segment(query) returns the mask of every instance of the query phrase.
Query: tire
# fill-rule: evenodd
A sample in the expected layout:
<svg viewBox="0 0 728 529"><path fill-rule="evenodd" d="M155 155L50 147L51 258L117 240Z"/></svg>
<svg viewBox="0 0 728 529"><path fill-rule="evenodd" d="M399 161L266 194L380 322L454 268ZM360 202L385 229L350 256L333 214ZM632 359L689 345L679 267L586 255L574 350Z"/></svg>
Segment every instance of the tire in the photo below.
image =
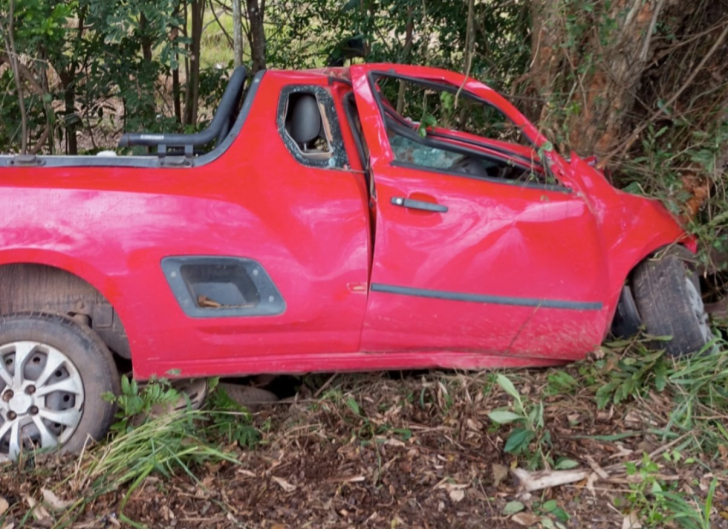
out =
<svg viewBox="0 0 728 529"><path fill-rule="evenodd" d="M688 263L692 255L683 247L644 261L634 270L632 281L636 304L643 323L648 333L654 336L672 336L672 340L665 342L654 342L653 347L657 349L664 349L669 356L681 356L699 351L713 339L708 320L700 293L699 279L696 272Z"/></svg>
<svg viewBox="0 0 728 529"><path fill-rule="evenodd" d="M280 399L272 392L265 389L250 386L228 383L219 383L218 389L223 390L229 398L237 404L254 412L261 404L275 403Z"/></svg>
<svg viewBox="0 0 728 529"><path fill-rule="evenodd" d="M120 379L112 356L104 342L90 329L62 315L35 314L18 314L0 317L0 461L16 459L20 452L36 449L50 450L59 449L65 452L79 452L90 438L96 440L102 439L113 422L116 406L101 398L106 393L120 394ZM18 355L23 355L22 366L17 365Z"/></svg>

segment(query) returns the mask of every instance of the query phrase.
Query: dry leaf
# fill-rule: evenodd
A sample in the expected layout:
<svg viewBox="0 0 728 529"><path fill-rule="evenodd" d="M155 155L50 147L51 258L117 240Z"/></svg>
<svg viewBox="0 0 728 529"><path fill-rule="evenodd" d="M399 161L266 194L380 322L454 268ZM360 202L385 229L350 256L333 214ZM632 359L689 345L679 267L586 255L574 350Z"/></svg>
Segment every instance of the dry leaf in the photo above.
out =
<svg viewBox="0 0 728 529"><path fill-rule="evenodd" d="M223 306L219 303L203 295L199 295L197 301L199 306L205 308L219 308Z"/></svg>
<svg viewBox="0 0 728 529"><path fill-rule="evenodd" d="M466 423L467 428L473 431L480 431L482 428L482 424L479 422L472 419L468 419L467 418Z"/></svg>
<svg viewBox="0 0 728 529"><path fill-rule="evenodd" d="M459 502L463 499L465 495L465 491L461 489L456 489L458 490L452 490L449 492L449 496L451 500L455 503Z"/></svg>
<svg viewBox="0 0 728 529"><path fill-rule="evenodd" d="M497 488L502 481L507 477L508 473L508 467L498 464L492 464L493 481L493 485Z"/></svg>
<svg viewBox="0 0 728 529"><path fill-rule="evenodd" d="M28 496L23 496L32 511L32 515L37 521L41 521L50 518L50 514L48 512L44 507L36 502L32 497Z"/></svg>
<svg viewBox="0 0 728 529"><path fill-rule="evenodd" d="M632 511L624 517L622 525L622 529L641 529L642 526L639 520L639 516L637 511Z"/></svg>
<svg viewBox="0 0 728 529"><path fill-rule="evenodd" d="M449 492L455 490L460 490L468 488L470 486L467 484L462 484L452 483L445 481L450 478L445 478L433 488L438 489L444 489Z"/></svg>
<svg viewBox="0 0 728 529"><path fill-rule="evenodd" d="M530 527L540 522L540 517L534 514L530 513L521 512L514 515L511 520L523 526Z"/></svg>
<svg viewBox="0 0 728 529"><path fill-rule="evenodd" d="M62 500L50 490L43 488L41 490L45 504L46 504L55 510L63 510L73 504L73 501L66 501Z"/></svg>
<svg viewBox="0 0 728 529"><path fill-rule="evenodd" d="M273 476L270 478L277 483L283 490L287 492L291 492L295 490L296 486L291 484L285 480L281 478Z"/></svg>
<svg viewBox="0 0 728 529"><path fill-rule="evenodd" d="M591 492L592 496L596 496L596 492L594 487L594 483L599 479L599 476L594 472L593 472L587 477L586 488Z"/></svg>
<svg viewBox="0 0 728 529"><path fill-rule="evenodd" d="M5 500L1 495L0 497L0 516L4 514L9 508L9 504L7 500Z"/></svg>
<svg viewBox="0 0 728 529"><path fill-rule="evenodd" d="M624 447L621 443L616 443L619 450L618 452L609 456L608 459L628 458L634 454L634 451L630 449Z"/></svg>

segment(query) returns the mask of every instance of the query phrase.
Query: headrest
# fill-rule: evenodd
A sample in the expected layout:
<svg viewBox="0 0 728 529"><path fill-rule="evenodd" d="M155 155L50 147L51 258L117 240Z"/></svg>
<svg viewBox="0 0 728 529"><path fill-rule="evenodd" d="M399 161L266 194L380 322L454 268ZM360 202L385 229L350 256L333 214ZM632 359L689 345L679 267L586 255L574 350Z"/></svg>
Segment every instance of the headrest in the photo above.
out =
<svg viewBox="0 0 728 529"><path fill-rule="evenodd" d="M287 130L296 143L303 144L310 142L319 136L321 129L321 117L316 97L310 94L302 94L295 99L293 103L293 107L289 113L289 118L286 125Z"/></svg>

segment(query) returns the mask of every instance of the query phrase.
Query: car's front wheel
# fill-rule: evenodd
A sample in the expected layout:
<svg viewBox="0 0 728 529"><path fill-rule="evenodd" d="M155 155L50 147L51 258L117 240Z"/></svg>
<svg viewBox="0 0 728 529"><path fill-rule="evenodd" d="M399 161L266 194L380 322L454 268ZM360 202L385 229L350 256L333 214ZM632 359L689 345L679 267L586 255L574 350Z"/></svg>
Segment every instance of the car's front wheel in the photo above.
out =
<svg viewBox="0 0 728 529"><path fill-rule="evenodd" d="M119 393L119 377L111 354L101 339L88 328L60 315L38 314L18 314L0 317L0 460L15 460L21 452L62 448L69 451L79 451L89 438L98 439L104 436L113 420L115 407L101 397L106 392Z"/></svg>
<svg viewBox="0 0 728 529"><path fill-rule="evenodd" d="M665 349L668 355L677 356L697 352L713 339L712 334L700 291L700 283L696 272L689 264L690 255L683 247L646 260L634 270L632 281L636 304L643 323L648 333L654 336L672 336L671 340L659 343L658 347Z"/></svg>

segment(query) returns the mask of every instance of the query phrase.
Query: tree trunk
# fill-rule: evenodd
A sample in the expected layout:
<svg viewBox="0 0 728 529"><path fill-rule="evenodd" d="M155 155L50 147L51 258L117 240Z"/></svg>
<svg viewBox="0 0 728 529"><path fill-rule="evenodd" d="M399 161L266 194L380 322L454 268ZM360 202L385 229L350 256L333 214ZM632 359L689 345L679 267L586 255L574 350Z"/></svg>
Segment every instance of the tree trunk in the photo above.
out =
<svg viewBox="0 0 728 529"><path fill-rule="evenodd" d="M152 61L152 53L153 39L150 33L147 20L145 15L142 12L140 15L140 20L139 24L140 28L140 39L143 57L145 61L150 62Z"/></svg>
<svg viewBox="0 0 728 529"><path fill-rule="evenodd" d="M181 97L180 74L179 76L180 62L180 54L176 52L175 57L176 58L174 67L172 70L172 90L174 113L176 123L182 123ZM170 37L178 51L178 39L180 32L180 28L176 26L171 29ZM176 20L179 15L181 7L181 1L176 7L173 16Z"/></svg>
<svg viewBox="0 0 728 529"><path fill-rule="evenodd" d="M185 116L184 123L188 125L193 125L197 123L200 71L200 51L204 12L206 0L194 0L190 3L191 15L190 56L189 58L190 64L185 103Z"/></svg>
<svg viewBox="0 0 728 529"><path fill-rule="evenodd" d="M242 22L242 8L241 4L242 0L232 0L233 37L234 59L234 66L237 68L243 64L243 45Z"/></svg>
<svg viewBox="0 0 728 529"><path fill-rule="evenodd" d="M64 108L66 139L66 154L71 155L78 155L76 123L74 118L75 110L75 72L72 65L68 67L71 69L60 72L60 78L64 93Z"/></svg>
<svg viewBox="0 0 728 529"><path fill-rule="evenodd" d="M181 100L181 90L180 86L179 65L172 70L172 79L173 101L175 119L177 123L182 123Z"/></svg>
<svg viewBox="0 0 728 529"><path fill-rule="evenodd" d="M249 37L252 60L252 66L253 74L266 68L266 41L264 23L265 0L246 0L246 6L248 18L250 25Z"/></svg>
<svg viewBox="0 0 728 529"><path fill-rule="evenodd" d="M533 23L531 83L541 96L543 104L539 114L543 125L577 152L604 155L610 151L620 139L649 57L651 37L666 0L614 0L607 11L604 4L597 3L592 13L580 11L572 13L565 0L550 0L543 2L533 0L532 7ZM581 31L573 21L574 17L579 17L579 23L587 29Z"/></svg>
<svg viewBox="0 0 728 529"><path fill-rule="evenodd" d="M408 61L413 41L414 22L413 19L413 9L411 6L408 10L408 14L405 35L405 43L402 54L399 62L406 64ZM406 83L400 79L399 85L398 96L396 106L396 110L398 114L402 115L406 90Z"/></svg>

